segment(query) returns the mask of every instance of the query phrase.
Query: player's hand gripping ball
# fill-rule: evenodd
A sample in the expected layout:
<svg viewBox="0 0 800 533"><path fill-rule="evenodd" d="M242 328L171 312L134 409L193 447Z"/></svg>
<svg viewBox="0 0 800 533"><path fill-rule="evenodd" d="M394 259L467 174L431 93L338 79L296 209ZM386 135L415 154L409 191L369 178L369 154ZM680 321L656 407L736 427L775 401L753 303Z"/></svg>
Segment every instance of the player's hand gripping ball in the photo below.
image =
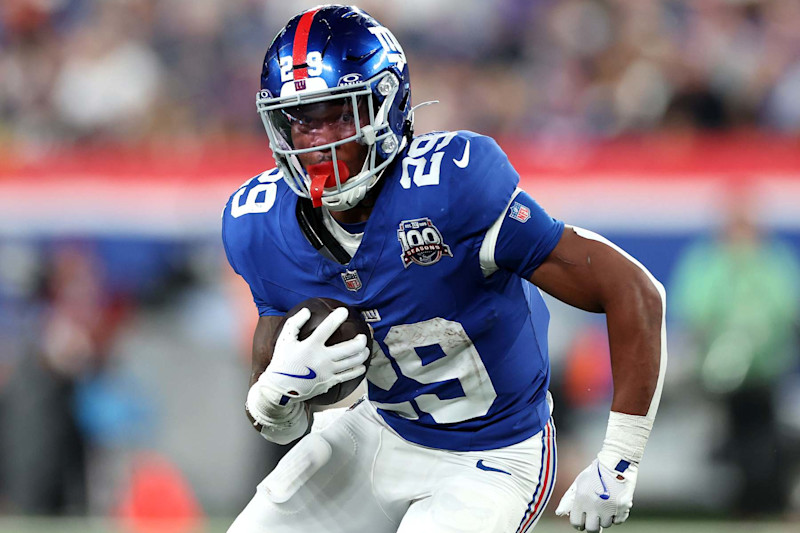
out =
<svg viewBox="0 0 800 533"><path fill-rule="evenodd" d="M287 312L276 331L276 337L272 343L276 342L286 320L305 308L309 309L311 316L300 328L297 339L302 341L309 337L330 313L339 308L346 308L348 312L347 318L328 338L324 345L330 346L353 339L361 333L367 337L367 347L371 348L373 340L372 331L359 312L355 309L338 300L327 298L310 298L299 303ZM355 378L336 384L325 392L308 399L308 403L314 405L329 405L337 402L345 398L355 390L364 378L365 373ZM363 363L368 370L371 357Z"/></svg>

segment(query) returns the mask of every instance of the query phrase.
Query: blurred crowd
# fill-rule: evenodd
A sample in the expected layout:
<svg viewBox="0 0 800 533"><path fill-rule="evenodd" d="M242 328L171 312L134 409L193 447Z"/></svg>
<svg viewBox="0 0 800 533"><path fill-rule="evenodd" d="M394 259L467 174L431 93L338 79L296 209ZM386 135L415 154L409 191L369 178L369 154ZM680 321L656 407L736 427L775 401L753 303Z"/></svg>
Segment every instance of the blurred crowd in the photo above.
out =
<svg viewBox="0 0 800 533"><path fill-rule="evenodd" d="M363 1L358 4L396 32L408 55L416 103L436 99L442 103L420 113L421 129L474 129L488 134L604 137L668 128L684 130L748 127L788 133L800 133L800 23L800 2L793 0L663 0L645 3L634 0L408 0L404 2ZM254 103L262 57L273 36L290 16L319 0L15 0L0 4L0 141L27 147L102 141L147 142L203 141L261 134Z"/></svg>
<svg viewBox="0 0 800 533"><path fill-rule="evenodd" d="M686 344L678 343L677 356L691 362L693 368L687 389L700 391L703 399L719 409L719 416L724 422L708 457L709 462L728 466L734 473L728 511L739 516L754 517L781 513L800 502L800 457L797 446L800 441L800 427L790 422L795 400L782 397L787 387L797 391L800 384L800 262L796 251L763 227L755 217L751 191L733 189L727 194L724 219L713 235L698 239L689 245L679 258L669 284L673 333L685 335Z"/></svg>

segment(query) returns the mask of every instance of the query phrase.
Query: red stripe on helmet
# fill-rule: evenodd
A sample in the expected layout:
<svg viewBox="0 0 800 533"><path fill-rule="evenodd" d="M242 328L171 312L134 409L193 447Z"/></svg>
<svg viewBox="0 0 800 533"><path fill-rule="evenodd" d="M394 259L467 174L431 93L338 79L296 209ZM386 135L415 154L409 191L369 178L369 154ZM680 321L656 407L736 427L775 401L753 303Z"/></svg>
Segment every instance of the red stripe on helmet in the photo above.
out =
<svg viewBox="0 0 800 533"><path fill-rule="evenodd" d="M293 42L293 80L307 79L308 75L306 67L298 68L301 65L305 65L307 61L307 49L310 30L313 18L318 11L317 9L306 12L302 15L298 23Z"/></svg>

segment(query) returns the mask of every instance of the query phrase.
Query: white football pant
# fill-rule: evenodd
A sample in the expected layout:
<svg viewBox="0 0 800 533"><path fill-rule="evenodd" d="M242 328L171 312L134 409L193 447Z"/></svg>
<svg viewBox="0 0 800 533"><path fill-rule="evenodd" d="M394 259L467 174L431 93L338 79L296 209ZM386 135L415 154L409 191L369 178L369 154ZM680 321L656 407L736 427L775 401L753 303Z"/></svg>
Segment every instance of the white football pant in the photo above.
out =
<svg viewBox="0 0 800 533"><path fill-rule="evenodd" d="M551 420L541 432L520 443L500 449L470 452L456 452L423 447L399 438L385 423L369 401L363 401L321 430L316 427L291 450L257 488L256 494L229 529L228 533L455 533L524 533L535 525L552 494L556 471L555 429Z"/></svg>

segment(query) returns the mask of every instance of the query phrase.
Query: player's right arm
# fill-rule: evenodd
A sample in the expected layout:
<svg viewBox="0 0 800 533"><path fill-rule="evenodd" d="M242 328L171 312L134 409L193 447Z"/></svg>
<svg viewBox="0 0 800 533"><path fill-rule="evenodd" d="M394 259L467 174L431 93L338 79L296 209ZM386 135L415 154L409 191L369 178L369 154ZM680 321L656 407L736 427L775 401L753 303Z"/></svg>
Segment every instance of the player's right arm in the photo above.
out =
<svg viewBox="0 0 800 533"><path fill-rule="evenodd" d="M260 318L254 334L252 369L246 404L247 417L266 439L279 444L287 444L301 437L309 427L309 411L305 400L327 391L331 386L361 376L366 370L364 363L369 356L366 335L360 334L352 339L328 346L326 342L348 317L348 310L343 307L334 310L303 340L299 339L300 328L312 317L310 311L305 308L285 319L281 325L282 317L268 316Z"/></svg>
<svg viewBox="0 0 800 533"><path fill-rule="evenodd" d="M306 308L283 320L262 281L269 273L260 257L269 257L274 235L269 231L279 214L275 204L282 197L278 190L280 174L274 171L249 180L233 195L222 214L222 239L227 258L231 266L249 285L260 316L254 335L252 357L252 368L246 403L248 418L266 439L279 444L286 444L302 436L308 427L308 411L305 400L325 392L333 385L362 375L366 370L364 363L369 356L364 335L330 346L325 344L333 332L347 319L348 313L344 308L334 310L303 341L298 338L300 329L312 315Z"/></svg>
<svg viewBox="0 0 800 533"><path fill-rule="evenodd" d="M272 340L274 339L282 317L278 316L261 316L258 320L254 333L252 345L252 349L251 372L248 385L248 390L256 383L261 375L267 367L272 358L273 347ZM249 410L245 409L247 417L257 430L261 431L261 425L256 422Z"/></svg>
<svg viewBox="0 0 800 533"><path fill-rule="evenodd" d="M264 316L259 318L253 337L251 371L245 408L246 415L257 431L266 439L277 444L288 444L305 434L309 426L309 412L305 402L295 402L280 406L280 395L275 394L258 382L273 359L274 345L273 340L276 336L282 317L278 316Z"/></svg>

